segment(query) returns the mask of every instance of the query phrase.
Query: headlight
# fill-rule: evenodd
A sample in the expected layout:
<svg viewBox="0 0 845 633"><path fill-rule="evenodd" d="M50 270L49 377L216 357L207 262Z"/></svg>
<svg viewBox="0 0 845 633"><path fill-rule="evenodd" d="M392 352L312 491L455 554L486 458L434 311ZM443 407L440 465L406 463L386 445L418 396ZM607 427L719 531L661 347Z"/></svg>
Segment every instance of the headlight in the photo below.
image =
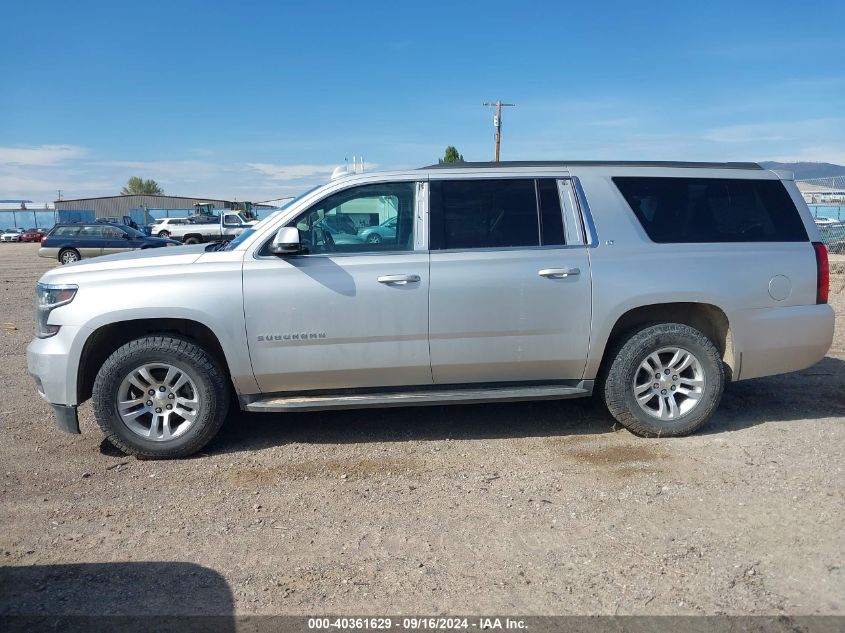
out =
<svg viewBox="0 0 845 633"><path fill-rule="evenodd" d="M79 288L75 285L54 285L38 283L36 289L36 334L38 338L46 338L55 335L61 327L57 325L48 325L49 316L53 309L70 303L74 298Z"/></svg>

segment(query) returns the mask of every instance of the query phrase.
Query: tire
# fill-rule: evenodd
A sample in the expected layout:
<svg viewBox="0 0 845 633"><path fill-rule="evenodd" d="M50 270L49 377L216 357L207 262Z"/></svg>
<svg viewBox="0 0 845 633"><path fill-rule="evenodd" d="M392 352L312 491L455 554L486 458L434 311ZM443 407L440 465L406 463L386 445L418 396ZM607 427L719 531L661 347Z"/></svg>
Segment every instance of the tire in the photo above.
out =
<svg viewBox="0 0 845 633"><path fill-rule="evenodd" d="M189 245L198 244L202 242L201 238L197 236L188 236L183 240L183 244Z"/></svg>
<svg viewBox="0 0 845 633"><path fill-rule="evenodd" d="M624 338L612 352L610 366L604 379L603 393L606 406L615 419L635 435L646 437L676 437L691 434L707 422L718 406L725 386L725 371L721 356L714 343L698 330L687 325L675 323L661 323L644 327ZM691 354L691 361L683 354Z"/></svg>
<svg viewBox="0 0 845 633"><path fill-rule="evenodd" d="M158 233L158 237L166 239L170 237L170 233L168 231L164 230Z"/></svg>
<svg viewBox="0 0 845 633"><path fill-rule="evenodd" d="M63 265L82 260L80 254L77 250L72 248L68 248L60 251L57 258L59 262Z"/></svg>
<svg viewBox="0 0 845 633"><path fill-rule="evenodd" d="M217 434L227 415L230 397L229 385L224 371L212 356L190 340L168 335L151 335L128 342L110 355L97 374L93 388L92 401L95 418L110 443L125 453L148 459L163 459L184 457L201 449ZM134 404L122 407L124 418L120 413L119 399ZM165 411L165 403L172 403L170 413ZM149 387L153 387L154 396L150 396ZM176 372L171 379L170 369ZM146 368L146 377L141 371Z"/></svg>
<svg viewBox="0 0 845 633"><path fill-rule="evenodd" d="M381 243L382 239L380 235L377 233L373 233L368 236L368 237L367 241L372 244L377 244Z"/></svg>

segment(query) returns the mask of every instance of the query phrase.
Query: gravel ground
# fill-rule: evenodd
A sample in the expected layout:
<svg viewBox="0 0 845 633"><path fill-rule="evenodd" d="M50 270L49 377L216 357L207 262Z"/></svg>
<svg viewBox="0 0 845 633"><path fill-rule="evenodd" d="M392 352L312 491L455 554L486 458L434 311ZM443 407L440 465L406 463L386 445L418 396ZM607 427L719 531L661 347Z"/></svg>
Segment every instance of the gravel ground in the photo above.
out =
<svg viewBox="0 0 845 633"><path fill-rule="evenodd" d="M53 263L36 257L37 245L1 244L0 249L0 476L0 614L37 613L397 614L403 613L642 614L844 614L845 604L843 475L845 434L845 275L835 276L832 302L840 316L834 346L825 360L804 372L731 385L711 425L690 438L643 440L619 429L594 400L283 415L234 415L203 455L183 461L151 462L127 458L103 445L87 404L81 408L83 436L64 435L54 428L49 408L37 395L26 371L25 348L33 334L33 284Z"/></svg>

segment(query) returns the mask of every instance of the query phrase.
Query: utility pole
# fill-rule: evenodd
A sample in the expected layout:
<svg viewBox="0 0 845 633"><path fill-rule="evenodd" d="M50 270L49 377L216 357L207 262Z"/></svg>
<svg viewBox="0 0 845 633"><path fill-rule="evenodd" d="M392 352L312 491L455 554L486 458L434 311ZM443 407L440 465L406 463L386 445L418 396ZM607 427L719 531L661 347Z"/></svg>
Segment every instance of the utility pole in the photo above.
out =
<svg viewBox="0 0 845 633"><path fill-rule="evenodd" d="M502 107L512 107L516 104L508 103L503 103L500 98L494 103L489 102L482 104L487 107L496 107L496 112L494 115L494 126L496 130L495 137L495 161L499 163L500 157L501 131L502 123Z"/></svg>

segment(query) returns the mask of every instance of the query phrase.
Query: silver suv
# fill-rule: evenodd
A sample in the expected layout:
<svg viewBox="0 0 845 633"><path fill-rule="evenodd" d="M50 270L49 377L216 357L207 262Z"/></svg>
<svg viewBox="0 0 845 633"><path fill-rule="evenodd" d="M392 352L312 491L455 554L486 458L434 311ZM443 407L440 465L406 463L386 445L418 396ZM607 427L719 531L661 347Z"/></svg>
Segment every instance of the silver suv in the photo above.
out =
<svg viewBox="0 0 845 633"><path fill-rule="evenodd" d="M568 398L600 393L614 417L638 436L678 436L694 432L714 414L726 382L804 369L822 359L832 342L835 315L827 302L828 258L808 209L790 176L743 163L532 162L528 163L469 163L396 172L345 175L311 191L231 241L110 256L51 270L38 283L38 337L28 347L28 367L42 396L53 406L59 428L78 433L77 405L92 397L95 417L111 443L128 453L155 458L184 456L200 449L217 433L235 396L244 411L271 412ZM395 230L378 241L337 238L331 227L344 222L362 233L395 218Z"/></svg>

